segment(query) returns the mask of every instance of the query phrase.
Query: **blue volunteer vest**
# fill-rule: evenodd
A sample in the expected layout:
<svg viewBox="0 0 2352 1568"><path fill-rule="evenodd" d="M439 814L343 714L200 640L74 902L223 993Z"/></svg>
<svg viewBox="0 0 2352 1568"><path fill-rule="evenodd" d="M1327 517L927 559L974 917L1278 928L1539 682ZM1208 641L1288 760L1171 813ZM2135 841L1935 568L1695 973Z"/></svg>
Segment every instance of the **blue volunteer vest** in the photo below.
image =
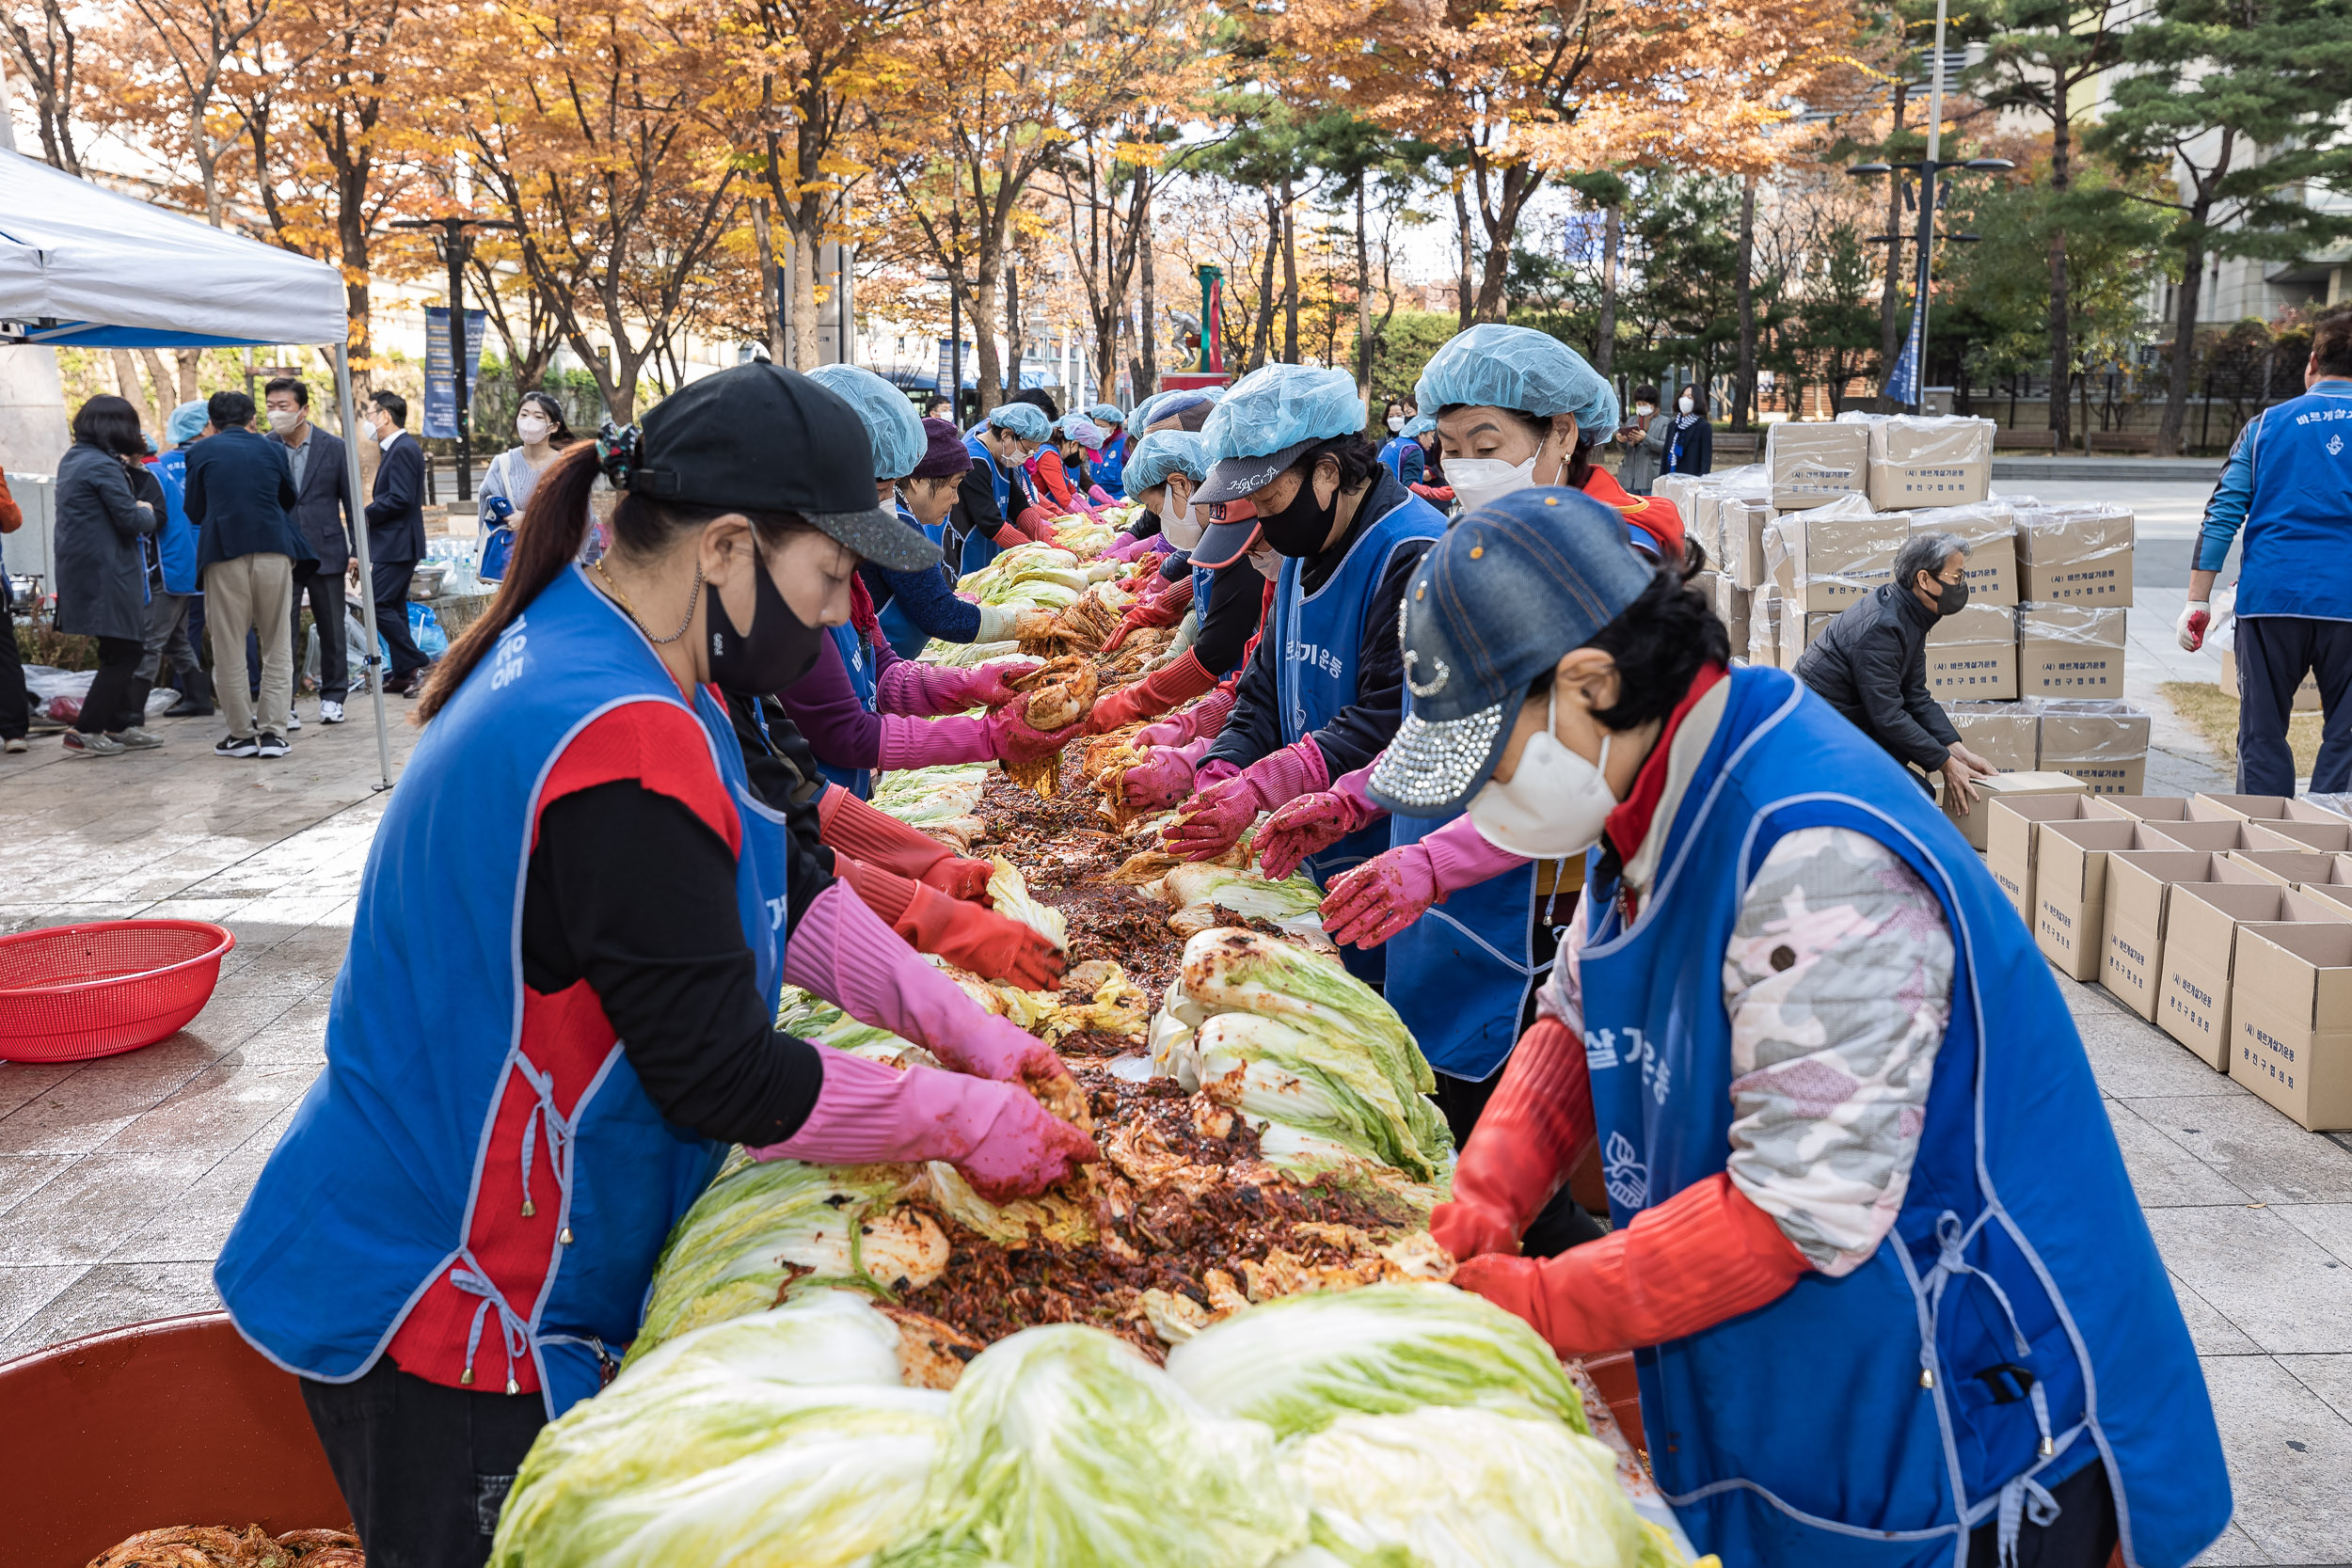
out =
<svg viewBox="0 0 2352 1568"><path fill-rule="evenodd" d="M865 710L870 714L876 712L878 671L878 658L865 648L853 625L847 624L829 628L829 635L854 692ZM837 766L819 758L818 762L818 772L827 780L843 787L863 801L871 798L873 768Z"/></svg>
<svg viewBox="0 0 2352 1568"><path fill-rule="evenodd" d="M485 1303L485 1355L501 1340L534 1358L550 1417L598 1389L600 1362L634 1338L656 1260L669 1231L717 1170L724 1148L662 1119L616 1042L566 1120L546 1098L526 1132L521 1158L543 1157L559 1192L569 1244L557 1244L537 1300L506 1302L483 1275L467 1243L484 1161L518 1157L514 1147L489 1147L495 1112L514 1074L536 1085L545 1076L521 1051L520 903L541 787L566 743L595 718L628 703L684 704L647 641L572 568L557 578L500 639L416 746L372 845L348 954L333 990L325 1068L266 1164L215 1265L214 1280L240 1332L278 1366L325 1382L352 1382L371 1369L418 1298L444 1274ZM742 822L736 906L771 1011L781 984L788 841L781 818L753 799L726 711L705 690L691 704Z"/></svg>
<svg viewBox="0 0 2352 1568"><path fill-rule="evenodd" d="M1009 521L1016 510L1012 504L1013 485L1009 475L1001 467L976 433L966 436L964 444L977 465L985 467L988 471L995 503L1000 515ZM959 561L959 575L968 575L984 567L1001 552L993 539L976 528L963 539Z"/></svg>
<svg viewBox="0 0 2352 1568"><path fill-rule="evenodd" d="M1970 1528L2051 1518L2047 1490L2093 1462L2107 1465L2127 1563L2180 1568L2219 1534L2232 1512L2223 1457L2198 1361L2123 1166L2074 1025L2044 962L1973 851L1896 764L1783 671L1735 669L1724 718L1670 829L1654 890L1631 925L1592 857L1581 968L1587 1056L1614 1225L1726 1168L1733 1066L1721 969L1746 883L1782 834L1831 825L1863 832L1900 855L1936 893L1958 949L1952 1012L1932 1078L1917 1158L1894 1230L1869 1261L1843 1278L1810 1274L1771 1306L1637 1354L1645 1426L1657 1479L1699 1550L1761 1568L1921 1568L1965 1563Z"/></svg>
<svg viewBox="0 0 2352 1568"><path fill-rule="evenodd" d="M1089 466L1095 483L1116 500L1124 500L1123 471L1130 445L1123 430L1099 449Z"/></svg>
<svg viewBox="0 0 2352 1568"><path fill-rule="evenodd" d="M916 658L929 641L929 634L912 621L898 603L895 594L877 601L878 616L886 640L897 654L905 658ZM946 525L923 526L908 507L901 503L897 508L900 521L936 544L943 544ZM945 564L926 570L945 572Z"/></svg>
<svg viewBox="0 0 2352 1568"><path fill-rule="evenodd" d="M167 498L167 519L152 542L167 593L186 595L202 592L196 563L198 534L184 509L187 449L178 448L160 455L151 467Z"/></svg>
<svg viewBox="0 0 2352 1568"><path fill-rule="evenodd" d="M2240 616L2292 616L2352 621L2352 559L2344 550L2346 520L2352 518L2352 385L2333 381L2264 413L2247 436L2253 478L2244 530L2236 613Z"/></svg>

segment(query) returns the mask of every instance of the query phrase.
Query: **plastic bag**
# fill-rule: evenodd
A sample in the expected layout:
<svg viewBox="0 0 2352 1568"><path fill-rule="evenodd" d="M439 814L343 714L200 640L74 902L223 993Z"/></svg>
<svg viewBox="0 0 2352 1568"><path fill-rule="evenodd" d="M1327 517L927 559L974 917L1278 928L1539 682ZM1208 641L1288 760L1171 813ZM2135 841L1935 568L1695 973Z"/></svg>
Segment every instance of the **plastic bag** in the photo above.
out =
<svg viewBox="0 0 2352 1568"><path fill-rule="evenodd" d="M432 607L411 600L406 606L411 640L428 659L439 657L449 650L450 642Z"/></svg>

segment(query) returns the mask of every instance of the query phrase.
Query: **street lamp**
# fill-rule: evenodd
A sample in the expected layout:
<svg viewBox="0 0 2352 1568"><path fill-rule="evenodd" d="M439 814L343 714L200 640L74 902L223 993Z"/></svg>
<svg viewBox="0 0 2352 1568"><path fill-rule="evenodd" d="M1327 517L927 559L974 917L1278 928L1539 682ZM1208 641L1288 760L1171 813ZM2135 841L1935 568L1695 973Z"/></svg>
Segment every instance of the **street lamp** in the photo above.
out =
<svg viewBox="0 0 2352 1568"><path fill-rule="evenodd" d="M414 230L440 230L434 245L448 267L449 293L449 340L454 399L454 420L458 448L456 473L457 499L470 500L470 440L469 416L469 390L467 373L467 332L463 303L463 268L472 253L473 240L465 232L469 228L518 230L515 222L459 214L445 217L395 219L390 227Z"/></svg>
<svg viewBox="0 0 2352 1568"><path fill-rule="evenodd" d="M1912 365L1912 405L1915 412L1925 412L1925 343L1938 174L1947 171L1996 172L2014 168L2012 161L1995 157L1946 162L1939 157L1941 117L1945 80L1945 35L1948 0L1938 0L1934 39L1928 142L1924 159L1904 163L1870 162L1851 166L1847 173L1859 179L1915 172L1920 179L1914 317L1908 352ZM1890 243L1889 267L1899 265L1900 234L1875 236L1880 243Z"/></svg>

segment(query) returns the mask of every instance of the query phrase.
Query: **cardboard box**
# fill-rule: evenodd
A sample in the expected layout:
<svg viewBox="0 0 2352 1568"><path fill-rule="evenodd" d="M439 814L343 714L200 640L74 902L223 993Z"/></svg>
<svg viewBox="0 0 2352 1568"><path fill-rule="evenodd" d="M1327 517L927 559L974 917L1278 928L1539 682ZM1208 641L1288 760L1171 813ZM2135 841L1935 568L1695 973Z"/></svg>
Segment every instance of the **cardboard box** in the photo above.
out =
<svg viewBox="0 0 2352 1568"><path fill-rule="evenodd" d="M1736 585L1728 576L1720 572L1701 574L1707 580L1705 586L1716 615L1724 623L1733 649L1743 649L1748 645L1751 612L1751 596L1748 591Z"/></svg>
<svg viewBox="0 0 2352 1568"><path fill-rule="evenodd" d="M2021 575L2020 591L2025 602L2085 604L2099 607L2127 608L2132 604L2132 566L2136 530L2134 514L2125 507L2097 504L2074 507L2020 507L2017 511L2017 550Z"/></svg>
<svg viewBox="0 0 2352 1568"><path fill-rule="evenodd" d="M2151 721L2147 715L2119 703L2056 700L2040 704L2037 766L2042 771L2063 772L2080 778L2092 794L2138 796L2143 792Z"/></svg>
<svg viewBox="0 0 2352 1568"><path fill-rule="evenodd" d="M2325 880L2331 873L2333 857L2315 851L2304 850L2252 849L2237 847L2226 851L2232 861L2277 887L2294 888L2305 883ZM2193 835L2183 833L2177 836L2186 838Z"/></svg>
<svg viewBox="0 0 2352 1568"><path fill-rule="evenodd" d="M1783 600L1766 591L1751 598L1747 657L1751 666L1779 667L1779 624L1784 612Z"/></svg>
<svg viewBox="0 0 2352 1568"><path fill-rule="evenodd" d="M2023 696L2103 700L2120 700L2123 689L2126 614L2122 610L2028 602L2018 610L2020 691Z"/></svg>
<svg viewBox="0 0 2352 1568"><path fill-rule="evenodd" d="M2311 1132L2352 1129L2352 924L2247 924L2240 928L2232 999L2230 1076Z"/></svg>
<svg viewBox="0 0 2352 1568"><path fill-rule="evenodd" d="M2094 980L2101 971L2104 942L2107 855L2114 851L2177 849L2183 847L2148 824L2116 819L2085 818L2041 822L2036 831L2033 925L2037 946L2055 968L2079 981Z"/></svg>
<svg viewBox="0 0 2352 1568"><path fill-rule="evenodd" d="M2308 672L2294 696L2291 708L2295 712L2321 712L2323 705L2314 672ZM2233 648L2222 650L2220 673L2217 681L2218 689L2227 693L2242 696L2243 692Z"/></svg>
<svg viewBox="0 0 2352 1568"><path fill-rule="evenodd" d="M2030 772L2035 770L2039 727L2038 715L2016 703L1985 701L1947 703L1945 712L1967 747L2004 772Z"/></svg>
<svg viewBox="0 0 2352 1568"><path fill-rule="evenodd" d="M1718 519L1723 553L1721 558L1722 569L1741 590L1753 592L1766 580L1765 531L1777 515L1768 501L1734 496L1725 499L1719 505Z"/></svg>
<svg viewBox="0 0 2352 1568"><path fill-rule="evenodd" d="M2020 600L2015 516L2011 506L2001 500L1987 500L1973 505L1943 507L1912 513L1913 534L1941 531L1955 534L1969 546L1964 577L1970 586L1970 605L2014 608Z"/></svg>
<svg viewBox="0 0 2352 1568"><path fill-rule="evenodd" d="M2245 924L2285 920L2352 925L2352 911L2280 887L2217 880L2207 884L2176 884L2170 896L2157 1024L2214 1069L2228 1070L2233 1049L2232 1022L2239 929Z"/></svg>
<svg viewBox="0 0 2352 1568"><path fill-rule="evenodd" d="M2159 824L2201 821L2243 821L2237 814L2212 804L2202 797L2160 797L2142 795L2104 795L2093 798L2094 815L2131 818Z"/></svg>
<svg viewBox="0 0 2352 1568"><path fill-rule="evenodd" d="M2340 854L2352 849L2352 824L2340 821L2330 823L2274 819L2249 821L2246 824L2249 838L2265 847L2282 849L2308 848L2329 854Z"/></svg>
<svg viewBox="0 0 2352 1568"><path fill-rule="evenodd" d="M1939 620L1926 637L1926 677L1930 694L1941 703L1967 700L2003 701L2017 698L2017 653L2013 610L1971 603L1955 614Z"/></svg>
<svg viewBox="0 0 2352 1568"><path fill-rule="evenodd" d="M1969 846L1981 851L1987 847L1991 808L1995 802L2042 796L2085 794L2081 782L2071 777L2035 772L2004 773L1974 782L1978 803L1964 815L1954 814L1954 820Z"/></svg>
<svg viewBox="0 0 2352 1568"><path fill-rule="evenodd" d="M2089 797L2078 793L2011 797L1995 800L1988 808L1984 847L1988 870L2029 928L2034 921L2034 883L2041 826L2049 822L2109 818L2097 812Z"/></svg>
<svg viewBox="0 0 2352 1568"><path fill-rule="evenodd" d="M1778 511L1801 510L1824 504L1843 495L1861 493L1866 488L1869 451L1868 426L1851 422L1783 421L1767 426L1765 460L1772 488L1771 504Z"/></svg>
<svg viewBox="0 0 2352 1568"><path fill-rule="evenodd" d="M2186 850L2118 851L2108 855L2101 984L2144 1019L2153 1021L2159 1008L2173 895L2182 885L2262 885L2251 871L2225 856Z"/></svg>
<svg viewBox="0 0 2352 1568"><path fill-rule="evenodd" d="M1794 670L1798 660L1836 615L1827 613L1796 614L1791 609L1785 609L1781 627L1781 668Z"/></svg>
<svg viewBox="0 0 2352 1568"><path fill-rule="evenodd" d="M2296 881L2294 886L2295 891L2315 897L2323 898L2352 907L2352 854L2329 856L2330 863L2325 875Z"/></svg>
<svg viewBox="0 0 2352 1568"><path fill-rule="evenodd" d="M1988 499L1994 427L1992 421L1971 418L1894 416L1870 422L1867 493L1873 505L1884 510L1966 505Z"/></svg>
<svg viewBox="0 0 2352 1568"><path fill-rule="evenodd" d="M1837 613L1892 580L1894 560L1909 536L1909 519L1898 514L1836 517L1805 516L1799 520L1790 536L1793 575L1790 596L1809 613Z"/></svg>
<svg viewBox="0 0 2352 1568"><path fill-rule="evenodd" d="M2341 814L2303 799L2286 797L2201 792L2192 798L2214 808L2251 820L2282 820L2319 823L2335 823L2352 821Z"/></svg>

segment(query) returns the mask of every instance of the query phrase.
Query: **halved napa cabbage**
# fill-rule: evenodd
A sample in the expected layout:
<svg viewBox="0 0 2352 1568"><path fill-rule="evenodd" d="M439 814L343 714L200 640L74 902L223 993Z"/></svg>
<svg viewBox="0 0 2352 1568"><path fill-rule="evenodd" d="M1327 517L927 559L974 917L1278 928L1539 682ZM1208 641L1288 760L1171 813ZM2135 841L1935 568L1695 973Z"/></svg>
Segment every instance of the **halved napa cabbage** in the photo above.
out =
<svg viewBox="0 0 2352 1568"><path fill-rule="evenodd" d="M1354 1291L1286 1296L1224 1319L1170 1353L1167 1372L1185 1391L1216 1415L1258 1419L1286 1437L1320 1430L1344 1415L1393 1415L1431 1406L1472 1406L1590 1433L1581 1399L1552 1352L1527 1323L1473 1294L1435 1283L1375 1285Z"/></svg>
<svg viewBox="0 0 2352 1568"><path fill-rule="evenodd" d="M1261 1014L1237 1012L1213 1016L1197 1030L1192 1050L1200 1089L1211 1100L1262 1121L1281 1123L1328 1139L1424 1181L1437 1177L1447 1148L1423 1149L1407 1104L1422 1098L1387 1077L1376 1058L1355 1042L1311 1022L1297 1022Z"/></svg>
<svg viewBox="0 0 2352 1568"><path fill-rule="evenodd" d="M1158 896L1177 909L1168 925L1186 938L1220 923L1220 914L1261 919L1322 949L1333 949L1318 915L1322 895L1312 880L1302 874L1272 882L1253 869L1234 869L1210 863L1174 865L1156 885Z"/></svg>
<svg viewBox="0 0 2352 1568"><path fill-rule="evenodd" d="M781 990L776 1027L787 1034L896 1067L937 1065L937 1059L928 1050L877 1026L855 1020L836 1006L790 985Z"/></svg>
<svg viewBox="0 0 2352 1568"><path fill-rule="evenodd" d="M985 888L995 911L1025 925L1047 938L1057 948L1067 949L1068 942L1067 923L1061 911L1037 902L1028 895L1023 874L1007 858L992 857L992 874Z"/></svg>
<svg viewBox="0 0 2352 1568"><path fill-rule="evenodd" d="M968 1365L951 1398L949 1438L931 1477L914 1535L882 1558L882 1568L977 1568L985 1563L1058 1568L1258 1568L1306 1542L1305 1501L1276 1469L1271 1431L1259 1423L1213 1417L1122 1341L1091 1327L1056 1325L1025 1330L988 1348Z"/></svg>

